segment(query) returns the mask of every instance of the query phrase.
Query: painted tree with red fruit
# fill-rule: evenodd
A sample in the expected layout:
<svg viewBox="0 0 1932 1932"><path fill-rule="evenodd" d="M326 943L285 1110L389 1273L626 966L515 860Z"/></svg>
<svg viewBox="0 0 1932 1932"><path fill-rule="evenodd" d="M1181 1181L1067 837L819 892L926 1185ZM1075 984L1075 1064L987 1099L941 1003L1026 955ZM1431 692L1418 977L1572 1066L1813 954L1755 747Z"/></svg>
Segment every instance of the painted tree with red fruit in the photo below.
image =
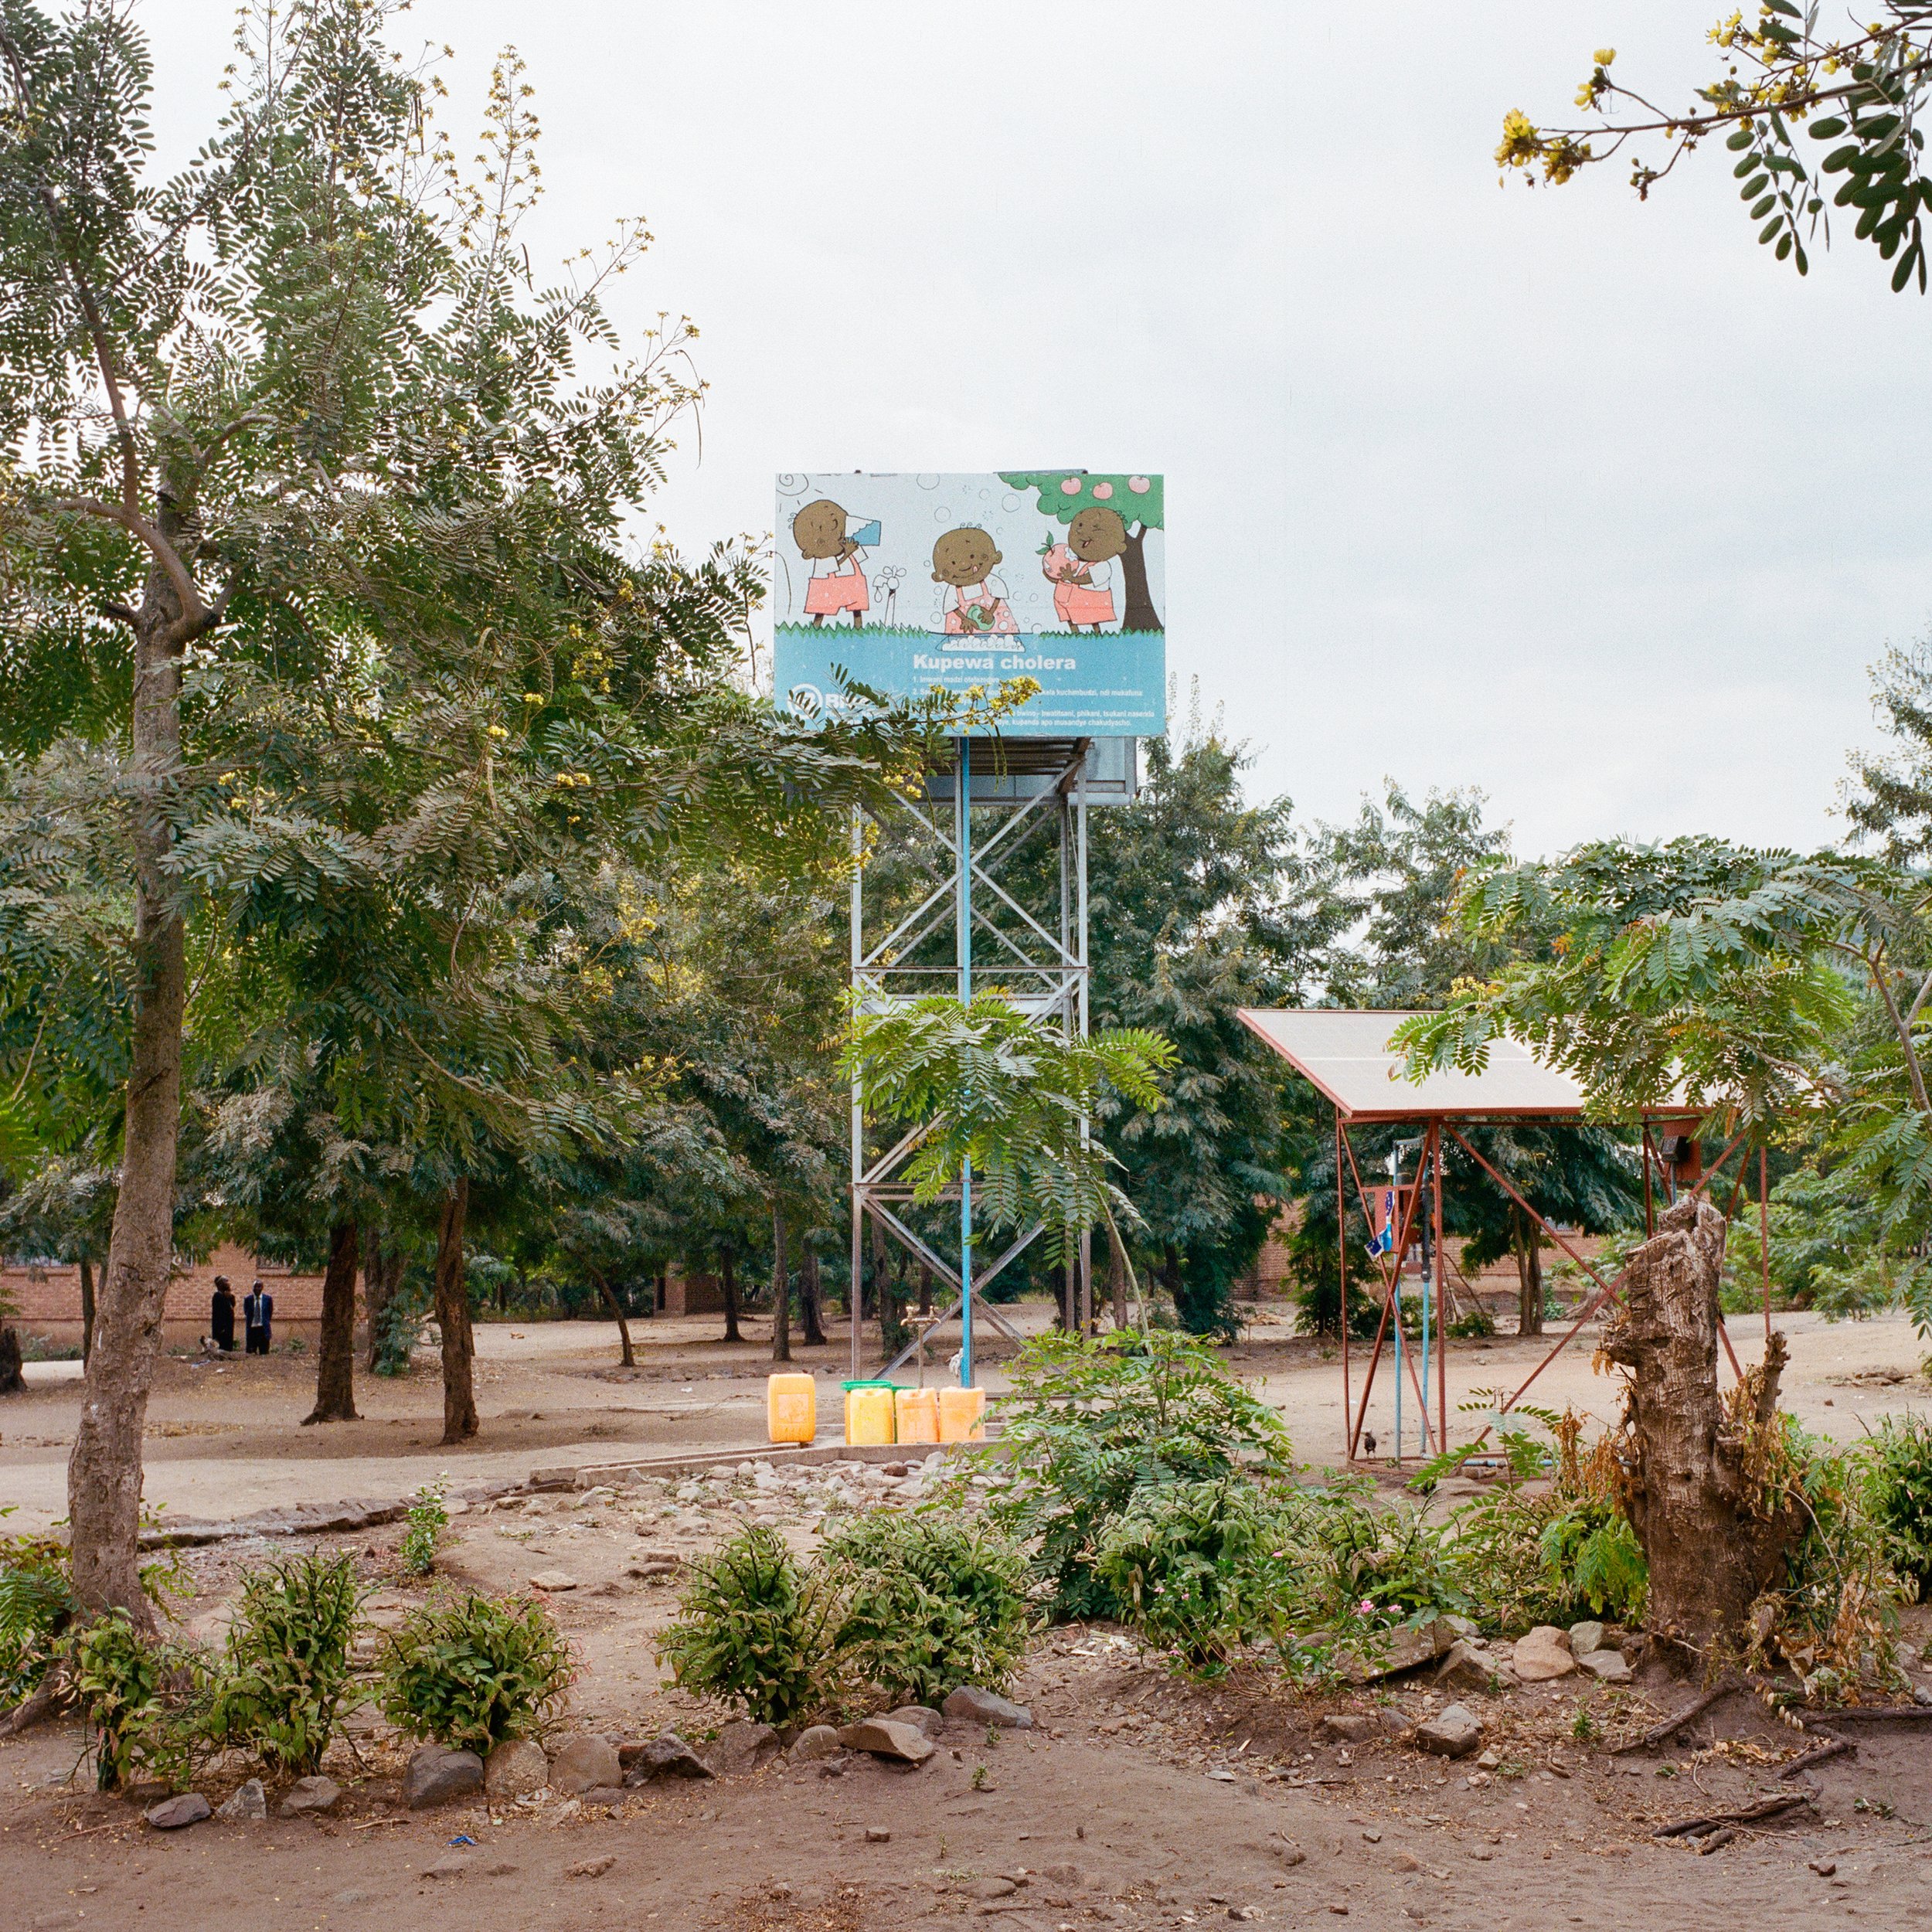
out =
<svg viewBox="0 0 1932 1932"><path fill-rule="evenodd" d="M1121 517L1128 540L1122 556L1125 593L1122 624L1123 632L1162 632L1165 627L1152 599L1145 556L1145 539L1151 529L1164 529L1164 479L1160 476L1117 474L1056 470L1038 472L1001 472L1002 480L1014 488L1036 491L1040 510L1062 524L1069 524L1082 509L1110 508Z"/></svg>

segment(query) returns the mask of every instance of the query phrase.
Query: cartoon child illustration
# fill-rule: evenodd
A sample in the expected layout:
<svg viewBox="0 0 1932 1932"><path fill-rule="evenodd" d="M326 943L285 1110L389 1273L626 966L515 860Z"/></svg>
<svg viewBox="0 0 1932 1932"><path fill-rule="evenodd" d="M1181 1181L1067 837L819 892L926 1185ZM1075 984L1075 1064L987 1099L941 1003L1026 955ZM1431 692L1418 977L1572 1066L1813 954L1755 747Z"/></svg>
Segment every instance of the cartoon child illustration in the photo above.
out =
<svg viewBox="0 0 1932 1932"><path fill-rule="evenodd" d="M935 542L933 554L933 581L951 587L950 602L942 592L943 629L948 635L1015 634L1019 628L1009 607L1004 583L991 573L1003 557L988 532L976 526L964 526L946 532Z"/></svg>
<svg viewBox="0 0 1932 1932"><path fill-rule="evenodd" d="M1114 560L1122 555L1128 545L1126 524L1118 512L1110 508L1092 505L1077 512L1069 526L1066 544L1049 544L1043 548L1043 572L1054 585L1054 607L1059 620L1076 631L1087 625L1097 634L1102 624L1113 621L1116 614L1114 594Z"/></svg>
<svg viewBox="0 0 1932 1932"><path fill-rule="evenodd" d="M803 506L792 519L792 535L801 555L811 566L804 607L815 625L821 625L827 616L849 611L854 628L859 628L869 605L863 553L856 540L848 534L848 512L831 500L821 498ZM867 526L869 534L876 526Z"/></svg>

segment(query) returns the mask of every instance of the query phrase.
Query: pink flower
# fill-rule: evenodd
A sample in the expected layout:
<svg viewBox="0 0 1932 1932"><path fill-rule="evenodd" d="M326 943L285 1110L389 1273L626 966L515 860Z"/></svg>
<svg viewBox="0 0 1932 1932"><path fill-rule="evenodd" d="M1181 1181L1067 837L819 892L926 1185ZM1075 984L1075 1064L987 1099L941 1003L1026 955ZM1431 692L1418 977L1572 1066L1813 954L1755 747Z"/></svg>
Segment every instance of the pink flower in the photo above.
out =
<svg viewBox="0 0 1932 1932"><path fill-rule="evenodd" d="M1365 1597L1358 1605L1358 1614L1365 1616L1372 1614L1376 1607L1372 1599Z"/></svg>

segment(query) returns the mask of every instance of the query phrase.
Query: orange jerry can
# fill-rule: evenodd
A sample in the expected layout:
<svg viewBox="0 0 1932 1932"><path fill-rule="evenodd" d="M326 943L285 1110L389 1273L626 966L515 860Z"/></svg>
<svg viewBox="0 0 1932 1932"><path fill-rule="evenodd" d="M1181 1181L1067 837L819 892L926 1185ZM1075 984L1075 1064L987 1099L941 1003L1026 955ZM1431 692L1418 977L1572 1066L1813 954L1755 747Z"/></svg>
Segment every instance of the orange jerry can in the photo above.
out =
<svg viewBox="0 0 1932 1932"><path fill-rule="evenodd" d="M978 1388L943 1388L938 1391L939 1440L943 1443L985 1441L985 1391Z"/></svg>
<svg viewBox="0 0 1932 1932"><path fill-rule="evenodd" d="M788 1372L769 1375L767 1383L768 1438L772 1444L811 1444L815 1440L816 1428L816 1389L813 1376L808 1373Z"/></svg>
<svg viewBox="0 0 1932 1932"><path fill-rule="evenodd" d="M937 1444L940 1441L939 1394L935 1389L900 1389L896 1393L895 1403L897 1442L903 1444Z"/></svg>

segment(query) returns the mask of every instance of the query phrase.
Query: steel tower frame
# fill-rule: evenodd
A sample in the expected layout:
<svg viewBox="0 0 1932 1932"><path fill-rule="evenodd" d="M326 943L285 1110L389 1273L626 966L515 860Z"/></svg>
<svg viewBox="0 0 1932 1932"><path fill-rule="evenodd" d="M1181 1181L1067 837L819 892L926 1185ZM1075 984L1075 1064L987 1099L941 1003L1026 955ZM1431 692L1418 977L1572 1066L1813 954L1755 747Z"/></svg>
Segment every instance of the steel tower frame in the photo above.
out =
<svg viewBox="0 0 1932 1932"><path fill-rule="evenodd" d="M850 913L850 982L860 1011L884 1012L936 992L1003 989L1028 1010L1056 1019L1069 1038L1088 1032L1087 814L1090 806L1132 798L1135 746L1132 739L956 739L950 764L928 774L923 793L876 814L869 853L865 815L854 815ZM1022 1230L988 1264L975 1263L971 1169L940 1198L958 1206L957 1259L952 1260L907 1223L913 1189L905 1170L935 1123L924 1122L869 1143L864 1092L855 1077L851 1098L851 1369L861 1372L862 1278L866 1219L932 1271L954 1299L935 1329L957 1317L961 1325L961 1386L973 1386L975 1318L1017 1340L1015 1331L981 1297L987 1286L1039 1236L1039 1224ZM1092 1326L1091 1236L1085 1234L1065 1274L1063 1318ZM909 863L916 881L910 909L892 913L876 908L878 861L889 852ZM890 1373L923 1345L923 1337L907 1344L886 1368ZM1022 856L1032 868L1032 885L1020 877Z"/></svg>

